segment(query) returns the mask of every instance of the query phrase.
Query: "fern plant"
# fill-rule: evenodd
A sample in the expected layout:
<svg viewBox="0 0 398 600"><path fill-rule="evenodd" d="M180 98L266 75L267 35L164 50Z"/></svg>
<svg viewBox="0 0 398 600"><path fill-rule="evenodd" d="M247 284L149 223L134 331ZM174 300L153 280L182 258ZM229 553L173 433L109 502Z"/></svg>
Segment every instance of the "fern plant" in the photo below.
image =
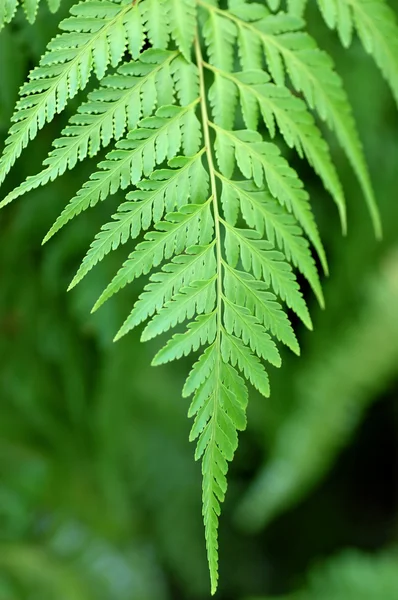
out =
<svg viewBox="0 0 398 600"><path fill-rule="evenodd" d="M0 163L0 184L35 135L95 78L99 86L88 95L54 144L39 173L30 176L1 200L1 206L53 180L110 144L114 146L70 201L45 237L45 242L73 218L120 190L130 190L110 222L99 230L70 285L71 290L99 262L118 247L140 238L94 306L94 311L133 280L154 270L115 339L148 320L141 339L148 340L177 328L152 361L155 366L198 352L182 393L192 397L188 415L194 419L189 439L197 441L195 458L202 461L203 485L203 512L212 594L218 586L218 522L227 487L227 471L238 444L238 431L245 429L249 383L267 398L270 386L264 362L280 367L279 341L299 355L299 346L289 318L290 310L310 329L310 315L295 273L307 281L322 306L322 290L312 248L326 273L327 261L304 184L287 159L283 150L292 149L312 166L337 205L344 232L346 228L345 198L329 148L314 117L314 112L334 133L351 164L368 205L377 236L381 227L372 187L349 101L331 59L307 32L304 17L305 0L289 0L286 6L277 0L263 4L233 0L227 5L211 0L84 0L72 7L70 17L60 22L61 33L49 42L47 51L22 87ZM327 25L338 30L342 42L348 46L355 28L367 51L373 54L397 99L398 69L398 30L393 14L384 0L318 0ZM8 21L14 8L2 0L2 7Z"/></svg>
<svg viewBox="0 0 398 600"><path fill-rule="evenodd" d="M31 24L35 21L40 2L40 0L22 0L22 2L19 0L1 0L0 5L0 30L7 24L11 22L15 15L19 6L22 5L26 17ZM47 0L48 6L51 12L55 13L60 7L61 0Z"/></svg>

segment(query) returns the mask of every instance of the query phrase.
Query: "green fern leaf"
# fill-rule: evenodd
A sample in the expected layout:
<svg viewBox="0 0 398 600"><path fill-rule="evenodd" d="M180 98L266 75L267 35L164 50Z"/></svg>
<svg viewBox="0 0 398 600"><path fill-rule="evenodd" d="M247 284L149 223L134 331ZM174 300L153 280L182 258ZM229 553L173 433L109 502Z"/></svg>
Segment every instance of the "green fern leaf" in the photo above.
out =
<svg viewBox="0 0 398 600"><path fill-rule="evenodd" d="M233 69L234 53L234 46L236 35L236 28L233 22L223 19L217 14L211 12L204 28L203 32L206 42L210 61L217 67L229 71ZM233 127L235 110L237 99L237 95L235 87L222 80L217 71L210 92L210 101L212 105L215 122L220 125L228 129Z"/></svg>
<svg viewBox="0 0 398 600"><path fill-rule="evenodd" d="M47 2L51 12L55 12L59 9L61 2L61 0L47 0Z"/></svg>
<svg viewBox="0 0 398 600"><path fill-rule="evenodd" d="M238 443L237 431L245 428L246 421L245 412L247 404L247 389L237 371L224 359L219 347L220 342L218 337L207 350L206 362L198 363L203 373L205 369L205 379L196 391L189 410L188 415L195 418L190 435L191 442L198 439L195 457L198 460L203 457L202 465L203 481L203 512L206 542L211 578L211 592L215 593L218 580L218 520L220 513L220 504L224 499L227 486L226 475L228 467L227 461L231 461ZM198 375L198 366L195 373Z"/></svg>
<svg viewBox="0 0 398 600"><path fill-rule="evenodd" d="M190 284L197 279L205 280L211 277L215 270L214 243L205 246L194 246L187 248L186 254L177 256L173 258L172 262L164 265L161 271L152 275L150 279L150 283L146 286L143 293L137 301L132 311L114 339L117 340L156 312L159 312L163 305L172 298L177 291L182 287Z"/></svg>
<svg viewBox="0 0 398 600"><path fill-rule="evenodd" d="M254 316L279 340L290 348L295 354L300 354L298 342L291 325L285 313L276 301L276 296L268 291L269 287L265 283L254 278L251 274L231 268L228 264L224 263L225 270L224 281L226 296L238 305L247 307Z"/></svg>
<svg viewBox="0 0 398 600"><path fill-rule="evenodd" d="M118 142L116 146L98 166L102 170L93 174L67 206L44 238L44 243L69 221L84 210L107 198L109 194L114 194L119 188L124 189L130 185L139 182L143 174L150 175L156 165L162 163L166 158L170 159L174 157L182 146L190 154L194 154L199 150L200 138L199 124L193 111L197 101L186 107L164 106L158 109L155 116L146 118L141 121L138 128L130 132L125 139Z"/></svg>
<svg viewBox="0 0 398 600"><path fill-rule="evenodd" d="M34 22L36 17L39 3L39 0L23 0L23 7L27 18L30 23Z"/></svg>
<svg viewBox="0 0 398 600"><path fill-rule="evenodd" d="M187 62L182 56L177 56L173 62L171 68L177 97L180 104L184 106L189 104L199 97L199 84L197 67L192 63Z"/></svg>
<svg viewBox="0 0 398 600"><path fill-rule="evenodd" d="M230 9L231 13L239 19L235 23L237 29L238 51L239 61L243 71L257 70L261 70L263 66L263 50L261 40L253 36L248 29L241 25L241 20L248 21L256 21L266 17L270 14L266 7L260 4L253 4L242 2L236 2Z"/></svg>
<svg viewBox="0 0 398 600"><path fill-rule="evenodd" d="M144 0L139 3L139 9L141 13L143 22L150 42L153 47L159 49L166 49L169 41L169 24L168 3L164 0Z"/></svg>
<svg viewBox="0 0 398 600"><path fill-rule="evenodd" d="M181 288L179 292L173 296L171 300L165 303L158 313L153 317L144 330L141 337L142 341L147 341L186 320L191 318L196 314L209 313L213 311L216 299L215 286L215 275L211 279L202 281L194 281L191 285Z"/></svg>
<svg viewBox="0 0 398 600"><path fill-rule="evenodd" d="M221 347L221 351L224 361L238 368L245 377L263 396L268 397L270 393L269 382L268 376L261 362L239 338L225 332L222 338Z"/></svg>
<svg viewBox="0 0 398 600"><path fill-rule="evenodd" d="M180 254L184 248L197 244L206 244L212 237L212 221L209 215L209 201L200 205L186 205L178 212L170 213L165 220L157 224L157 231L146 234L145 241L141 242L129 257L110 284L97 301L93 309L97 309L116 292L142 274L148 273L151 269L159 264L165 258L169 258L175 254Z"/></svg>
<svg viewBox="0 0 398 600"><path fill-rule="evenodd" d="M0 206L7 204L19 196L49 182L75 166L77 162L96 155L102 146L107 146L114 139L120 139L126 131L134 129L141 118L151 115L156 107L173 103L173 86L171 70L176 53L166 51L146 50L137 61L123 64L115 74L104 78L99 89L89 94L88 101L79 107L78 113L71 118L67 127L63 130L61 138L55 140L53 144L54 148L44 162L45 168L37 175L29 176L27 180L5 197Z"/></svg>
<svg viewBox="0 0 398 600"><path fill-rule="evenodd" d="M288 146L296 149L299 155L305 157L321 178L326 188L333 196L344 220L345 220L345 203L343 191L335 168L331 160L329 149L306 106L304 102L297 98L286 88L271 83L268 74L259 70L232 74L217 69L224 79L234 83L239 92L240 102L245 123L249 130L257 130L260 112L271 136L275 137L276 125L283 136ZM216 72L214 67L207 65L210 69Z"/></svg>
<svg viewBox="0 0 398 600"><path fill-rule="evenodd" d="M352 165L366 197L377 233L381 228L364 157L347 96L329 56L319 48L306 31L302 17L306 0L287 0L288 13L281 12L279 0L260 3L230 0L228 9L221 9L214 0L85 0L72 8L71 17L61 23L62 34L56 36L22 90L0 164L0 184L28 143L95 75L99 82L55 142L41 170L9 193L0 205L53 180L111 143L111 148L50 229L45 242L72 218L121 190L128 192L110 221L99 230L69 287L75 287L106 255L128 242L128 255L95 304L93 311L139 276L150 276L114 339L144 322L143 341L163 334L166 338L152 362L157 365L199 352L184 386L183 396L193 396L188 415L194 419L189 439L197 441L195 457L202 460L203 486L203 514L212 593L216 590L218 579L218 522L227 487L226 473L238 444L237 432L246 428L247 382L267 398L270 390L265 362L280 366L279 341L299 355L299 346L288 316L290 309L311 329L311 319L294 270L307 280L322 305L323 297L312 246L326 272L327 261L304 184L278 145L291 148L314 169L337 204L344 230L346 223L344 194L326 142L312 117L312 109L333 129ZM397 82L396 25L384 0L319 0L329 26L337 28L346 44L354 27L396 92ZM0 26L12 18L18 5L17 0L0 2ZM24 0L29 19L34 17L39 0ZM55 10L58 0L49 0Z"/></svg>
<svg viewBox="0 0 398 600"><path fill-rule="evenodd" d="M21 0L1 0L0 5L0 30L8 23L12 20L21 2ZM32 23L35 21L37 14L40 0L22 0L22 4L24 11L29 22ZM48 6L51 12L55 13L60 8L60 0L47 0Z"/></svg>
<svg viewBox="0 0 398 600"><path fill-rule="evenodd" d="M232 176L235 161L242 174L248 179L252 178L258 188L262 187L265 180L273 196L295 216L314 245L324 265L327 266L326 258L324 252L315 223L310 211L308 195L304 189L301 181L294 170L290 168L275 144L264 142L260 134L254 131L227 131L212 124L217 134L215 151L222 174L225 176L224 181Z"/></svg>
<svg viewBox="0 0 398 600"><path fill-rule="evenodd" d="M238 229L223 221L226 232L226 250L228 262L232 267L236 267L239 257L246 272L252 272L257 280L263 280L267 285L271 284L274 290L300 318L308 328L312 328L311 320L305 303L296 280L288 263L284 262L282 253L274 250L270 242L263 241L260 235L256 231L248 229Z"/></svg>
<svg viewBox="0 0 398 600"><path fill-rule="evenodd" d="M227 332L241 338L245 345L250 347L255 354L260 357L279 367L281 364L281 360L275 344L267 333L262 325L255 316L253 316L249 310L232 302L226 297L224 297L225 315L225 327Z"/></svg>
<svg viewBox="0 0 398 600"><path fill-rule="evenodd" d="M239 208L248 226L253 229L257 229L262 237L266 230L267 238L272 244L276 244L285 255L288 261L293 263L301 272L306 277L322 305L324 304L323 295L315 263L312 257L308 244L302 234L301 230L293 216L277 204L266 190L260 190L254 185L247 182L241 182L229 180L221 176L223 184L221 199L226 215L232 210ZM229 222L234 225L236 220L230 216Z"/></svg>
<svg viewBox="0 0 398 600"><path fill-rule="evenodd" d="M169 161L172 166L177 165L181 168L156 170L151 175L151 179L141 181L138 185L140 189L127 195L128 202L121 204L112 221L104 225L96 236L90 247L69 287L71 289L99 262L110 252L129 240L137 237L142 230L147 230L153 222L160 221L164 213L172 211L176 206L179 210L194 193L197 200L205 200L206 188L203 183L207 178L202 174L203 169L200 158L203 150L192 158L178 157ZM202 181L202 195L193 188L198 180Z"/></svg>
<svg viewBox="0 0 398 600"><path fill-rule="evenodd" d="M364 193L377 235L381 236L381 222L362 149L348 100L340 79L334 70L331 59L324 53L317 48L313 40L306 34L297 32L299 21L295 26L287 28L287 33L293 32L297 35L271 35L275 29L272 25L268 34L262 37L265 43L269 43L268 50L271 69L271 55L276 52L282 57L289 75L295 88L303 93L310 107L316 109L320 115L335 132L342 147L345 151L349 159ZM277 81L281 79L281 73L275 70L273 74ZM276 24L276 32L280 26Z"/></svg>
<svg viewBox="0 0 398 600"><path fill-rule="evenodd" d="M270 9L275 12L280 8L280 0L267 0L267 2L269 6Z"/></svg>
<svg viewBox="0 0 398 600"><path fill-rule="evenodd" d="M183 397L189 397L206 381L213 367L213 344L211 343L200 356L198 360L194 364L185 382L182 393Z"/></svg>
<svg viewBox="0 0 398 600"><path fill-rule="evenodd" d="M287 0L288 8L288 12L293 15L297 17L303 17L303 16L307 2L307 0Z"/></svg>
<svg viewBox="0 0 398 600"><path fill-rule="evenodd" d="M169 18L171 34L176 43L186 60L190 61L191 57L191 52L196 30L196 4L195 0L170 0L168 7L169 11Z"/></svg>
<svg viewBox="0 0 398 600"><path fill-rule="evenodd" d="M87 0L71 8L72 16L62 21L60 27L65 32L57 36L49 43L47 52L42 58L39 66L30 73L29 82L22 87L20 92L21 98L18 103L13 118L14 123L10 130L0 162L0 184L22 151L42 127L64 109L68 100L87 85L90 76L93 70L99 79L103 77L109 65L116 66L122 58L128 45L133 57L141 50L141 41L134 40L132 45L128 29L133 20L140 17L135 7L130 3L102 0Z"/></svg>
<svg viewBox="0 0 398 600"><path fill-rule="evenodd" d="M0 4L0 31L4 26L4 25L10 22L14 16L17 9L18 4L18 0L3 0Z"/></svg>
<svg viewBox="0 0 398 600"><path fill-rule="evenodd" d="M198 315L194 321L188 324L187 331L182 334L175 334L167 343L156 355L151 363L156 366L188 355L194 351L197 351L199 347L205 344L212 344L216 335L216 314L214 310L211 314Z"/></svg>
<svg viewBox="0 0 398 600"><path fill-rule="evenodd" d="M351 44L354 29L356 30L366 51L373 56L390 87L398 104L398 28L395 14L384 0L318 0L319 7L329 27L338 31L342 44L347 47Z"/></svg>
<svg viewBox="0 0 398 600"><path fill-rule="evenodd" d="M201 5L209 12L214 12L251 32L261 40L269 70L276 84L285 86L285 68L297 92L302 92L309 106L316 109L319 114L335 132L352 165L365 196L377 235L381 235L381 224L366 164L349 103L340 78L335 71L330 57L319 49L313 39L301 30L304 24L302 20L291 15L280 13L262 18L253 23L201 1Z"/></svg>

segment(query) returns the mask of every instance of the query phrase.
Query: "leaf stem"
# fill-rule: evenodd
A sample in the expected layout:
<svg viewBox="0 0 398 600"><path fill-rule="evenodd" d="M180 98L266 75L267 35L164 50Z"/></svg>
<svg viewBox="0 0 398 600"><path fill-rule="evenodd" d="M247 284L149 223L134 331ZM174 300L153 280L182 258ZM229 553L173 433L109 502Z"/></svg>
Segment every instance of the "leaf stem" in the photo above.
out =
<svg viewBox="0 0 398 600"><path fill-rule="evenodd" d="M221 314L222 282L221 279L222 257L221 250L220 219L217 190L216 177L215 175L216 171L214 164L211 148L211 143L209 126L210 122L208 115L206 100L206 94L204 78L204 63L201 51L199 38L196 35L195 42L195 52L199 74L200 94L200 100L203 128L204 141L209 170L213 210L215 225L216 249L217 273L218 273L217 286L217 305L218 321L220 324ZM218 332L220 331L220 327L218 327Z"/></svg>
<svg viewBox="0 0 398 600"><path fill-rule="evenodd" d="M210 180L215 232L217 287L217 303L216 308L217 330L215 345L216 358L215 363L215 384L213 410L211 421L212 434L206 451L214 454L207 463L211 473L207 473L209 481L214 481L213 465L217 462L214 453L216 443L217 417L221 379L221 343L222 319L221 315L223 294L221 273L223 262L221 248L220 220L215 169L211 147L211 142L209 125L210 121L208 115L206 99L206 91L204 77L204 63L198 33L195 38L195 54L199 74L200 96L200 102L205 149L208 164ZM212 540L211 528L209 517L204 514L206 535L206 542L210 569L211 591L212 596L216 592L218 580L218 565L217 538ZM214 491L211 485L210 489L204 490L204 505L209 504L205 497L206 493L214 496ZM207 510L213 511L211 505ZM218 521L218 515L214 515Z"/></svg>

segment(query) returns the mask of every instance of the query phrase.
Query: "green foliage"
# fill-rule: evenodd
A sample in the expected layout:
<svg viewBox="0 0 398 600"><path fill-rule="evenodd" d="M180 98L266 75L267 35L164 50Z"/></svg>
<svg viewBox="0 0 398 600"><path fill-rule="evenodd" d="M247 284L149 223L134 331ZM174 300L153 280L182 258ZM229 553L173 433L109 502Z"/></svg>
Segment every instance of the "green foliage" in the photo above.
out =
<svg viewBox="0 0 398 600"><path fill-rule="evenodd" d="M22 7L29 22L32 23L35 21L40 2L40 0L2 0L0 4L0 30L13 19L20 5ZM59 8L62 0L47 0L48 6L51 12L56 12Z"/></svg>
<svg viewBox="0 0 398 600"><path fill-rule="evenodd" d="M110 597L120 600L128 600L133 593L136 597L146 597L146 593L161 598L165 598L162 582L156 582L157 571L155 566L149 557L140 560L130 548L124 557L109 544L100 538L93 536L89 530L78 523L67 522L57 528L49 538L44 549L35 544L17 545L6 545L1 548L0 569L0 597L15 600L31 596L47 599L56 598L60 600L105 600ZM99 567L100 563L113 565L114 574L104 573ZM86 560L90 556L95 556L97 563Z"/></svg>
<svg viewBox="0 0 398 600"><path fill-rule="evenodd" d="M349 598L353 600L379 600L381 592L384 600L394 600L398 589L398 577L396 567L396 551L387 552L377 556L373 556L353 551L346 552L312 569L310 573L308 587L302 591L287 597L268 598L268 600L304 600L339 600L343 598ZM261 600L254 598L250 600Z"/></svg>
<svg viewBox="0 0 398 600"><path fill-rule="evenodd" d="M368 53L373 55L376 62L391 87L395 99L398 104L398 79L397 75L398 63L398 30L394 14L385 0L334 0L330 1L318 0L319 7L325 20L329 27L338 31L342 44L347 47L351 44L354 30L356 31L364 47Z"/></svg>
<svg viewBox="0 0 398 600"><path fill-rule="evenodd" d="M70 201L45 237L45 242L76 216L122 190L131 189L110 222L100 228L69 288L74 287L107 255L138 238L137 243L95 304L94 311L125 286L156 269L117 334L118 339L149 318L141 337L144 341L178 328L156 355L152 364L162 364L200 351L185 384L183 396L193 396L188 415L194 419L189 439L197 441L195 457L202 460L203 488L203 512L212 594L218 583L218 521L227 486L226 472L238 445L238 432L246 428L247 382L265 397L269 396L269 381L264 362L279 367L282 361L274 338L299 353L299 346L289 320L289 309L311 330L313 324L295 272L311 287L322 306L323 295L311 245L326 272L327 260L304 185L287 152L291 148L312 166L337 206L344 232L346 228L346 208L343 190L327 142L312 115L314 110L332 131L349 159L367 201L377 236L381 231L379 214L348 97L330 56L311 38L301 17L305 2L289 2L285 13L277 0L268 5L231 1L228 8L200 0L140 0L85 0L71 8L71 16L60 23L61 33L52 39L39 63L22 87L0 163L1 183L26 147L94 78L99 82L54 143L40 173L32 175L3 198L2 205L53 180L114 141L114 145ZM361 3L348 0L319 4L328 26L337 29L344 44L349 44L354 24L366 49L371 52L396 95L398 76L397 52L398 32L392 14L381 0ZM12 6L3 20L11 19Z"/></svg>
<svg viewBox="0 0 398 600"><path fill-rule="evenodd" d="M398 587L398 581L396 567L396 554L392 552L380 555L376 558L355 552L349 552L331 561L323 567L319 567L311 574L309 590L300 595L304 600L313 598L319 600L323 598L338 599L345 595L355 598L361 598L368 600L376 600L380 595L381 590L385 599L391 600L395 597Z"/></svg>

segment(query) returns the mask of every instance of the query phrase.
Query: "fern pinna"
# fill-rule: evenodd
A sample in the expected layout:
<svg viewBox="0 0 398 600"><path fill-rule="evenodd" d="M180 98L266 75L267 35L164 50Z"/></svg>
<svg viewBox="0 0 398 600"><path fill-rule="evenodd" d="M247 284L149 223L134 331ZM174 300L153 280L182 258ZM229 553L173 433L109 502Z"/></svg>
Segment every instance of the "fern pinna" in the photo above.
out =
<svg viewBox="0 0 398 600"><path fill-rule="evenodd" d="M17 12L18 7L22 4L23 9L28 20L31 24L35 21L40 3L40 0L22 0L22 2L19 0L1 0L0 5L0 30L13 19ZM60 6L61 0L47 0L47 5L51 12L56 12Z"/></svg>
<svg viewBox="0 0 398 600"><path fill-rule="evenodd" d="M312 113L333 130L352 166L367 201L377 235L381 227L370 180L350 105L332 60L307 33L303 18L306 0L269 0L267 4L232 0L227 4L213 0L86 0L75 5L21 91L0 163L1 183L29 142L94 76L99 82L55 141L41 172L30 176L2 200L2 207L19 196L51 181L110 144L114 146L61 213L44 240L48 240L71 219L121 189L129 191L112 220L99 230L70 285L71 289L109 252L142 236L94 306L94 310L137 277L153 272L115 339L147 320L141 339L147 340L180 326L153 359L155 366L194 353L199 353L185 384L182 395L192 397L188 415L194 419L189 439L197 441L195 457L202 460L203 486L203 514L212 593L216 591L218 576L218 521L227 486L226 473L238 444L238 431L245 429L249 382L264 396L270 395L266 363L280 367L279 341L298 354L300 349L286 311L292 310L309 329L312 322L295 274L297 270L307 281L322 305L323 297L312 247L326 272L327 262L305 187L273 139L277 135L311 165L335 201L345 231L346 215L344 194L326 142ZM318 0L327 24L337 30L343 43L349 45L355 29L398 97L398 32L393 13L383 0ZM1 2L10 17L17 2Z"/></svg>

